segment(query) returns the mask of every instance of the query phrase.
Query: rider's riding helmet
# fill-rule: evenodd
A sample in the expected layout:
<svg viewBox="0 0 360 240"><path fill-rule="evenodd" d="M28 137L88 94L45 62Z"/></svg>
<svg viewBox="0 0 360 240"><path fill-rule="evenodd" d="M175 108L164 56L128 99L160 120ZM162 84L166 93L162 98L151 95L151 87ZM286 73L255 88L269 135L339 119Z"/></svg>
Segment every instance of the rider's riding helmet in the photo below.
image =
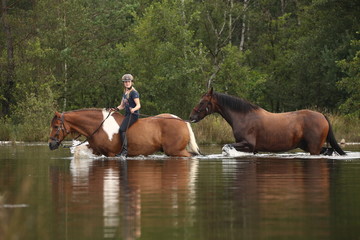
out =
<svg viewBox="0 0 360 240"><path fill-rule="evenodd" d="M134 78L133 77L131 74L126 74L122 76L122 80L123 82L128 81L133 81Z"/></svg>

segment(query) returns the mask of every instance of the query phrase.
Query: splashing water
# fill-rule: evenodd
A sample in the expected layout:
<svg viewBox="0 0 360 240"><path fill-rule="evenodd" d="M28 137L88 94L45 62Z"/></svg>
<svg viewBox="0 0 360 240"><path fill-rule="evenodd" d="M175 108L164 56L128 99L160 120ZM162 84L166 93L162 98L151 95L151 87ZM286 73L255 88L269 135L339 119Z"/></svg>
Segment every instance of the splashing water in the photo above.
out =
<svg viewBox="0 0 360 240"><path fill-rule="evenodd" d="M225 159L230 158L270 158L299 159L332 159L345 160L360 159L360 152L355 152L347 151L346 154L348 155L341 156L334 152L331 156L319 155L311 155L305 152L296 152L274 153L258 153L256 154L238 151L235 148L228 144L223 146L221 154L217 154L201 155L192 157L192 158L203 159L216 159L221 158ZM93 154L92 151L87 142L79 146L77 146L81 141L73 140L72 146L70 150L73 155L74 159L86 159L90 158L92 159L101 158L105 158L105 156L98 156ZM148 156L143 156L129 157L128 159L136 160L153 159L168 159L173 158L160 153L159 153Z"/></svg>
<svg viewBox="0 0 360 240"><path fill-rule="evenodd" d="M293 159L297 158L304 159L335 159L346 160L359 159L360 157L360 152L346 152L346 155L342 156L334 152L331 156L321 155L310 155L310 153L302 152L297 152L275 153L259 153L257 154L249 153L238 151L233 147L228 144L223 146L222 151L222 155L225 157L233 157L231 158L238 157L246 157L267 158L278 158Z"/></svg>

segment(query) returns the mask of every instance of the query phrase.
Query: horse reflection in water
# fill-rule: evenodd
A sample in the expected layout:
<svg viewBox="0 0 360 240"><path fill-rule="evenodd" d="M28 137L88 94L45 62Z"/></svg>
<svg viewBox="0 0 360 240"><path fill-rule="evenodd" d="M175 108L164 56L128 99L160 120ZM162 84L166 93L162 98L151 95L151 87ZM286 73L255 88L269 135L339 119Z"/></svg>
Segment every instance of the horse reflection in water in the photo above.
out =
<svg viewBox="0 0 360 240"><path fill-rule="evenodd" d="M234 226L226 230L227 239L235 239L243 233L255 239L276 239L280 236L299 236L312 228L329 229L330 203L330 171L335 163L320 160L312 161L303 161L291 159L260 159L252 158L247 161L227 158L219 161L204 161L200 165L198 159L155 159L119 161L107 160L72 159L69 174L60 166L51 169L54 208L59 221L53 224L64 225L58 229L66 229L67 239L76 239L79 235L93 239L108 238L135 239L155 231L177 227L183 229L190 226L194 235L202 235L204 239L222 239L224 224ZM324 232L319 238L328 238L328 232ZM97 232L99 228L103 229L102 233ZM287 221L291 213L291 221Z"/></svg>
<svg viewBox="0 0 360 240"><path fill-rule="evenodd" d="M107 238L136 239L141 236L141 222L148 226L157 227L162 223L141 220L142 214L142 197L148 200L150 195L153 203L169 210L169 214L176 216L179 209L183 210L188 206L192 206L195 198L194 187L194 174L197 170L197 159L179 159L175 158L166 160L126 161L78 159L74 158L71 162L70 168L71 176L67 176L55 169L51 171L53 186L53 192L57 211L66 211L65 215L68 220L75 216L103 216L102 220L86 217L80 221L81 225L80 229L84 228L83 236L95 237L98 226L103 226L103 237ZM63 226L68 229L69 239L75 239L78 229L75 223L70 226ZM170 219L163 220L168 224ZM178 222L173 222L176 226ZM93 214L88 215L89 211ZM177 221L175 217L173 221Z"/></svg>
<svg viewBox="0 0 360 240"><path fill-rule="evenodd" d="M323 229L329 229L329 219L331 208L329 199L330 197L330 172L332 163L319 160L315 161L302 161L291 159L263 159L251 158L251 160L246 162L233 159L222 159L222 169L223 178L233 179L227 184L224 199L228 195L232 198L231 201L237 207L235 211L224 207L224 211L217 211L217 213L222 212L223 216L216 216L208 215L209 218L227 218L231 215L238 228L228 235L233 234L235 239L241 232L247 236L251 236L252 239L274 239L301 238L305 232L309 232L312 228ZM319 237L313 236L316 239L329 239L331 233L324 231ZM214 225L206 226L209 228L218 228L215 222ZM263 229L258 232L257 229Z"/></svg>

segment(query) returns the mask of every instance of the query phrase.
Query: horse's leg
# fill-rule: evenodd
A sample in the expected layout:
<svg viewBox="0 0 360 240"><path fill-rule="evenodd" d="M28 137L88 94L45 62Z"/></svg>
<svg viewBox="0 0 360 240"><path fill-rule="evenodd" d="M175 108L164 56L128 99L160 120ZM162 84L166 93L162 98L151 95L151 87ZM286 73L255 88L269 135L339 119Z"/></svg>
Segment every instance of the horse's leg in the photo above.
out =
<svg viewBox="0 0 360 240"><path fill-rule="evenodd" d="M326 147L322 147L320 154L328 156L331 156L333 154L334 150L333 148Z"/></svg>
<svg viewBox="0 0 360 240"><path fill-rule="evenodd" d="M317 132L315 135L315 131L312 135L313 136L307 136L305 140L306 144L307 145L305 149L312 155L320 155L323 149L323 146L326 140L326 135L325 133Z"/></svg>
<svg viewBox="0 0 360 240"><path fill-rule="evenodd" d="M319 155L321 153L322 149L322 144L320 145L316 142L314 141L310 141L302 140L299 145L298 147L303 150L303 151L308 152L312 155Z"/></svg>
<svg viewBox="0 0 360 240"><path fill-rule="evenodd" d="M230 144L230 146L234 147L237 151L248 152L254 152L254 145L245 140L242 140L242 141Z"/></svg>
<svg viewBox="0 0 360 240"><path fill-rule="evenodd" d="M165 154L169 156L184 157L189 157L193 156L186 150L186 143L185 139L179 138L175 139L175 141L169 141L163 144L162 147L163 150Z"/></svg>
<svg viewBox="0 0 360 240"><path fill-rule="evenodd" d="M310 153L312 155L317 155L321 154L324 150L323 149L323 145L325 141L325 139L316 140L316 138L314 137L308 140L303 140L299 146L299 148L300 148L305 151Z"/></svg>
<svg viewBox="0 0 360 240"><path fill-rule="evenodd" d="M172 147L167 146L163 146L164 153L169 156L184 157L189 157L193 156L185 149L186 148L180 149L175 146L170 146Z"/></svg>
<svg viewBox="0 0 360 240"><path fill-rule="evenodd" d="M184 150L179 151L176 153L170 154L172 155L168 154L168 155L172 156L183 157L190 157L192 156L188 151L184 149Z"/></svg>

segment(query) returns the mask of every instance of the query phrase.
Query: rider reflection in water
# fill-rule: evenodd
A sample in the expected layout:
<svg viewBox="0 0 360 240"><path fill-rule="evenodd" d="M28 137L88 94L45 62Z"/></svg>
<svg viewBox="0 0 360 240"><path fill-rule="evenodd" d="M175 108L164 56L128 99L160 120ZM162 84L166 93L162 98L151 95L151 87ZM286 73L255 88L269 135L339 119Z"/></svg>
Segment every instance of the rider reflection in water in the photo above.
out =
<svg viewBox="0 0 360 240"><path fill-rule="evenodd" d="M121 137L122 149L120 153L115 156L122 159L126 159L127 155L127 150L128 148L126 134L127 129L138 120L139 116L139 110L141 107L140 102L140 98L139 94L133 86L134 77L130 74L126 74L122 76L122 81L124 85L124 95L123 93L121 104L115 108L110 110L113 111L125 109L125 117L119 129L119 133Z"/></svg>

